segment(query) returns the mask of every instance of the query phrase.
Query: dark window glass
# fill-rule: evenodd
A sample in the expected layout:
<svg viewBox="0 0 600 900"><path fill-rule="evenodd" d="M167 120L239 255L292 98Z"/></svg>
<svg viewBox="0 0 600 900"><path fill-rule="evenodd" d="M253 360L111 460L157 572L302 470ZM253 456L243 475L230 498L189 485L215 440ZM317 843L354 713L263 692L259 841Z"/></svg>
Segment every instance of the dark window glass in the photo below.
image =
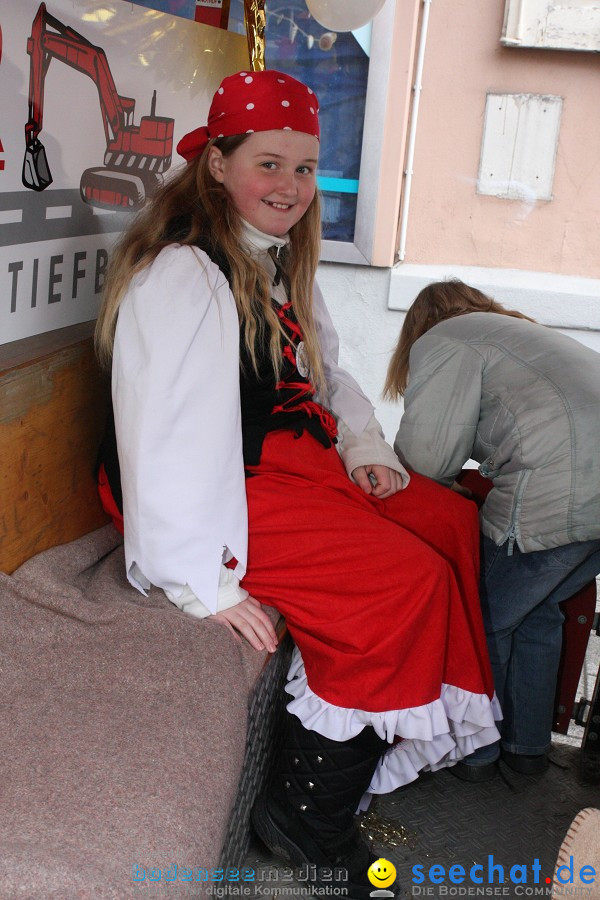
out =
<svg viewBox="0 0 600 900"><path fill-rule="evenodd" d="M275 1L266 3L267 24L266 61L268 68L281 70L307 83L315 90L320 102L321 148L318 176L323 198L323 238L353 243L354 234L369 57L352 33L331 33L310 16L304 0L291 0L281 3ZM231 0L229 29L245 35L243 0Z"/></svg>

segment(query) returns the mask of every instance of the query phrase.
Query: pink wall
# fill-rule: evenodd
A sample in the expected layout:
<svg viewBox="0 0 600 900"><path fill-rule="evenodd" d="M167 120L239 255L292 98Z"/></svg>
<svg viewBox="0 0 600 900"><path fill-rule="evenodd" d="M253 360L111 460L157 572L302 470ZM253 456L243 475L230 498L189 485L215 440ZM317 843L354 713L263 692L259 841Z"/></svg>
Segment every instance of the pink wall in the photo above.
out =
<svg viewBox="0 0 600 900"><path fill-rule="evenodd" d="M436 0L431 7L418 127L405 263L446 264L515 268L594 277L600 276L600 54L564 51L505 49L499 44L505 0ZM563 107L552 200L527 203L476 194L486 92L499 93L527 93L563 96Z"/></svg>

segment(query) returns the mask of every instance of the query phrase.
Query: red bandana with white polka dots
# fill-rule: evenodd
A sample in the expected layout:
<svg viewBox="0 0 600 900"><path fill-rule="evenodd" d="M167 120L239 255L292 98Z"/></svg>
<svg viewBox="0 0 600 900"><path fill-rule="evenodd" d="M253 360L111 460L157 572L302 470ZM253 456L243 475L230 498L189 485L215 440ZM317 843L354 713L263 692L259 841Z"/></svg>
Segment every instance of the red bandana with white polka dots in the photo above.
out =
<svg viewBox="0 0 600 900"><path fill-rule="evenodd" d="M303 132L319 138L318 100L311 88L288 75L274 70L267 70L258 72L239 72L224 79L213 98L209 112L208 125L198 128L184 136L177 145L177 152L189 162L201 154L209 140L213 138L270 130L290 130Z"/></svg>

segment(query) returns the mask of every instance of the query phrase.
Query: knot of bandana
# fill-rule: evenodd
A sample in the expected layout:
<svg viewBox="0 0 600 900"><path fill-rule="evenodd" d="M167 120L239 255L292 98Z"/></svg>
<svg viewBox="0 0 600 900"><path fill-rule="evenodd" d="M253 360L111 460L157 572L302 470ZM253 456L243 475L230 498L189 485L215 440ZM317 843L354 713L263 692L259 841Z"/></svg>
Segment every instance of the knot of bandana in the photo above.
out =
<svg viewBox="0 0 600 900"><path fill-rule="evenodd" d="M207 126L199 127L185 135L177 144L177 151L188 163L201 154L210 139L260 131L285 130L300 131L319 138L320 133L318 116L319 104L315 94L308 86L288 75L274 70L266 70L258 72L239 72L224 79L214 96L210 107Z"/></svg>

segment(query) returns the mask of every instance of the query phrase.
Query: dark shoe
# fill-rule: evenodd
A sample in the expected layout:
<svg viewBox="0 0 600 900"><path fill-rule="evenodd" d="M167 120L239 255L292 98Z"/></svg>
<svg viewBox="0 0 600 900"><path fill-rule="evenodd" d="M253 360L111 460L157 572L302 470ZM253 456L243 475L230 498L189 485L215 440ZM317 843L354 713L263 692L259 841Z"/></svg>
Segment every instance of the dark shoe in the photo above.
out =
<svg viewBox="0 0 600 900"><path fill-rule="evenodd" d="M360 800L367 789L382 754L388 745L369 726L353 738L343 742L331 740L316 732L305 729L295 716L288 714L283 742L271 786L280 805L288 804L295 810L306 831L325 841L347 832L354 822L354 815Z"/></svg>
<svg viewBox="0 0 600 900"><path fill-rule="evenodd" d="M449 769L449 773L463 781L474 783L480 783L487 782L495 778L497 773L497 761L478 766L470 765L464 762L459 762L454 766Z"/></svg>
<svg viewBox="0 0 600 900"><path fill-rule="evenodd" d="M278 803L272 792L260 796L252 809L252 825L263 842L274 854L278 855L296 867L302 867L305 876L302 880L312 887L331 892L332 888L344 889L344 896L351 900L368 900L373 887L368 880L367 873L370 865L377 860L362 841L354 825L347 832L329 840L326 847L305 829L296 812L286 802Z"/></svg>
<svg viewBox="0 0 600 900"><path fill-rule="evenodd" d="M373 888L367 877L367 869L377 859L362 841L354 822L354 813L362 796L367 789L378 762L387 745L370 727L348 741L338 742L306 729L295 716L288 715L285 734L276 769L268 790L256 801L252 814L253 827L267 847L294 865L308 867L313 878L308 882L316 887L332 886L331 869L342 869L336 887L345 888L344 894L350 900L367 900ZM329 870L324 882L319 879L319 868Z"/></svg>
<svg viewBox="0 0 600 900"><path fill-rule="evenodd" d="M546 754L534 755L516 754L508 751L502 750L501 755L502 760L513 770L522 774L526 774L530 775L541 774L547 770L549 765L549 761Z"/></svg>

